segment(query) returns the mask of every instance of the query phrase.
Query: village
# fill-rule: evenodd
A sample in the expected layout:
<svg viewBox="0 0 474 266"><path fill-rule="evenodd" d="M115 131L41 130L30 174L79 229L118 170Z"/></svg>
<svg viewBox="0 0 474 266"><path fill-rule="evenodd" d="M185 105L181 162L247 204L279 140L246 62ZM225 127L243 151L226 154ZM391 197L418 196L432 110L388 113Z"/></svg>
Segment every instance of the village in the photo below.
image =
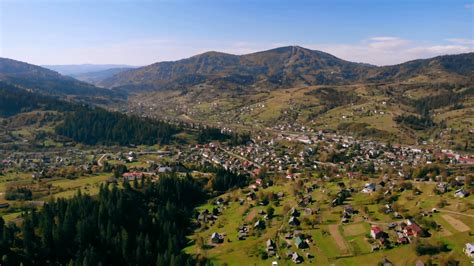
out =
<svg viewBox="0 0 474 266"><path fill-rule="evenodd" d="M471 226L474 216L472 190L472 155L432 147L393 145L324 132L304 133L276 133L269 131L253 135L252 140L244 145L233 146L223 142L152 147L141 146L137 147L78 149L71 147L46 151L2 153L0 168L1 213L8 222L20 218L22 209L41 205L52 197L72 197L78 190L94 196L102 183L141 182L145 179L156 180L161 174L174 172L181 176L190 175L196 178L212 178L213 174L199 170L203 166L221 167L229 171L246 176L251 180L247 187L227 192L197 209L195 233L188 237L197 244L187 247L187 252L206 256L231 262L236 250L243 252L249 263L283 265L302 263L361 262L374 259L395 265L401 262L392 254L395 249L405 249L410 255L409 259L421 265L415 258L422 257L420 263L427 263L427 254L417 253L418 248L438 246L424 241L444 241L451 244L439 248L442 255L443 249L455 250L459 258L466 259L473 256Z"/></svg>
<svg viewBox="0 0 474 266"><path fill-rule="evenodd" d="M472 256L472 220L474 216L472 208L473 201L468 194L460 194L458 188L463 185L453 187L445 194L437 193L438 186L431 183L412 183L408 181L398 181L370 183L345 177L323 181L314 177L293 179L271 179L271 182L258 178L246 188L223 195L201 207L196 217L196 232L191 238L195 240L195 245L186 250L191 253L204 254L214 259L228 262L232 265L240 263L253 263L260 265L286 265L304 263L311 265L322 265L334 263L343 265L350 264L365 265L369 262L382 261L388 265L397 265L403 263L426 265L431 257L443 260L442 252L454 250L457 258L467 262ZM408 256L402 257L393 254L401 249ZM238 262L232 259L239 258Z"/></svg>

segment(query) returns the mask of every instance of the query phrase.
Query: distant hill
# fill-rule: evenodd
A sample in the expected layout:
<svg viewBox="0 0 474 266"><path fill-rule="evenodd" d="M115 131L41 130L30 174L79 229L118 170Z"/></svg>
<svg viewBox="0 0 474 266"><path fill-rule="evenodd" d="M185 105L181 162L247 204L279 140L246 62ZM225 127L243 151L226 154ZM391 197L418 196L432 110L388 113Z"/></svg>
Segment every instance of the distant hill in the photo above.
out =
<svg viewBox="0 0 474 266"><path fill-rule="evenodd" d="M162 89L193 86L197 84L204 83L217 87L227 88L246 87L262 87L273 88L323 84L336 84L356 81L374 66L345 61L329 54L296 46L289 46L240 56L216 52L209 52L174 62L162 62L153 64L149 66L123 72L103 81L101 85L108 87L120 87L130 90L144 90Z"/></svg>
<svg viewBox="0 0 474 266"><path fill-rule="evenodd" d="M81 74L101 71L118 68L135 68L134 66L118 64L79 64L75 65L42 65L42 67L55 71L63 75L74 76Z"/></svg>
<svg viewBox="0 0 474 266"><path fill-rule="evenodd" d="M65 96L96 97L107 97L118 96L118 94L106 89L99 88L95 86L75 79L70 77L64 76L54 71L34 65L6 58L0 58L0 81L2 81L23 88L32 90L44 94Z"/></svg>
<svg viewBox="0 0 474 266"><path fill-rule="evenodd" d="M104 80L100 84L105 87L112 87L125 89L129 91L156 90L187 88L200 84L219 89L233 89L237 88L249 90L256 88L274 89L316 85L332 85L351 84L363 82L407 81L417 79L429 80L438 79L443 81L453 79L460 82L469 80L473 70L473 61L474 53L442 56L430 59L417 60L393 66L379 67L366 64L345 61L327 53L311 50L296 46L289 46L240 56L216 52L209 52L174 62L161 62L135 69L122 72Z"/></svg>
<svg viewBox="0 0 474 266"><path fill-rule="evenodd" d="M72 74L71 76L81 81L100 86L100 83L104 80L122 72L133 69L134 68L110 68L112 69L108 69L99 71L83 73L76 74Z"/></svg>
<svg viewBox="0 0 474 266"><path fill-rule="evenodd" d="M474 53L467 53L463 54L440 56L428 59L422 59L410 61L401 64L390 66L385 66L372 69L365 77L365 80L369 82L405 81L411 80L414 81L419 80L417 81L468 82L472 82L474 75Z"/></svg>

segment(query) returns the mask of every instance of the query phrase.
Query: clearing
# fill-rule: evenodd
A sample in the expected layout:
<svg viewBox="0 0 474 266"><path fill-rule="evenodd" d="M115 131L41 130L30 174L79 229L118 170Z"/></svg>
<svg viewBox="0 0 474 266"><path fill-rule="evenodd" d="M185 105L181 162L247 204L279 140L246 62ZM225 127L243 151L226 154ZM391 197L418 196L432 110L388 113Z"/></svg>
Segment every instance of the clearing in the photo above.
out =
<svg viewBox="0 0 474 266"><path fill-rule="evenodd" d="M345 236L353 236L360 235L366 233L366 230L363 224L361 223L357 224L353 224L343 227L343 231Z"/></svg>
<svg viewBox="0 0 474 266"><path fill-rule="evenodd" d="M331 234L339 248L342 254L344 254L348 253L349 250L348 247L347 247L344 239L340 233L337 224L332 224L328 226L330 234Z"/></svg>
<svg viewBox="0 0 474 266"><path fill-rule="evenodd" d="M461 221L451 216L446 214L447 215L442 215L443 219L444 219L455 229L460 232L465 232L470 230L470 227L465 224Z"/></svg>

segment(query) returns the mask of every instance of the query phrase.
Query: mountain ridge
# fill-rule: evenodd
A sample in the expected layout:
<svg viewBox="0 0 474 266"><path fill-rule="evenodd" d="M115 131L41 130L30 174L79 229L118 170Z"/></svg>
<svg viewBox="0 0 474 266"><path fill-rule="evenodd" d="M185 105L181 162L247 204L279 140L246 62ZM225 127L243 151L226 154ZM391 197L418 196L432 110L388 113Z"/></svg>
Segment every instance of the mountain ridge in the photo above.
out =
<svg viewBox="0 0 474 266"><path fill-rule="evenodd" d="M122 72L105 79L100 85L110 88L121 88L129 91L154 90L184 88L204 83L219 87L232 89L243 86L248 87L285 88L298 86L350 84L360 82L377 82L397 79L405 81L415 77L415 74L432 78L435 73L441 71L443 76L461 79L473 72L474 52L456 55L447 55L426 59L418 59L391 66L376 66L364 63L357 63L344 60L325 52L313 50L298 46L286 46L263 51L241 55L236 55L214 51L210 51L187 58L175 61L156 62L150 65ZM460 64L464 70L456 71ZM430 71L430 67L434 67L437 71Z"/></svg>

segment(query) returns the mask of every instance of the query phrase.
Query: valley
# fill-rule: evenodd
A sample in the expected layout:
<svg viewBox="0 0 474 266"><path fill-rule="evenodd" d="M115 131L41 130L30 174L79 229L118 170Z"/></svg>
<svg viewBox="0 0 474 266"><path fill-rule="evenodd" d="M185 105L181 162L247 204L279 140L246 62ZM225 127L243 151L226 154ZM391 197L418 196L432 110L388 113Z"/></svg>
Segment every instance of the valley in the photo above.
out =
<svg viewBox="0 0 474 266"><path fill-rule="evenodd" d="M174 62L163 62L144 67L87 75L96 78L92 85L40 67L8 59L0 59L0 230L1 261L15 265L33 261L40 265L54 260L59 266L73 261L78 264L135 265L377 265L381 263L396 265L468 265L470 260L465 251L472 239L474 158L473 150L474 92L472 77L472 53L412 61L400 65L383 67L348 62L322 52L291 46L240 56L211 52Z"/></svg>

